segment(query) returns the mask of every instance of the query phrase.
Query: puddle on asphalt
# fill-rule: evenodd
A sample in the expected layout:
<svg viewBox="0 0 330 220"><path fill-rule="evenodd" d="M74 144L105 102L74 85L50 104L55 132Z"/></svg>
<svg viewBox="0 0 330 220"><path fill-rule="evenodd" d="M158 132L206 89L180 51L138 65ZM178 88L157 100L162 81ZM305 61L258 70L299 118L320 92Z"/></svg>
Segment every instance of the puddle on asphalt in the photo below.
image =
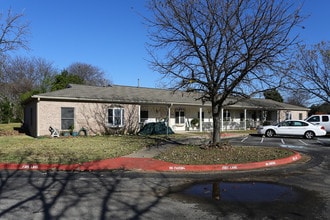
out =
<svg viewBox="0 0 330 220"><path fill-rule="evenodd" d="M200 182L186 187L176 192L173 196L181 201L191 202L200 205L199 207L217 215L226 217L231 215L244 216L244 219L324 219L325 214L324 211L327 204L318 191L310 191L299 187L269 182L257 181L253 182L251 181L239 182L241 181L230 182L218 181L214 180L209 182Z"/></svg>
<svg viewBox="0 0 330 220"><path fill-rule="evenodd" d="M295 202L300 198L300 194L299 190L289 186L282 185L263 182L216 182L212 183L205 183L193 185L188 188L183 190L182 193L186 195L207 198L220 201L231 202L258 202L256 203L265 202Z"/></svg>

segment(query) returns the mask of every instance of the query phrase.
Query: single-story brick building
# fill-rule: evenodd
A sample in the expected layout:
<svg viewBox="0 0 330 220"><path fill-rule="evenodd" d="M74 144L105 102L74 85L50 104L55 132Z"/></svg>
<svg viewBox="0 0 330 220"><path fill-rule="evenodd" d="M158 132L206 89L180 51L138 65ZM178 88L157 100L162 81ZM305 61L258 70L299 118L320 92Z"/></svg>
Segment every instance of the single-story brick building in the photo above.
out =
<svg viewBox="0 0 330 220"><path fill-rule="evenodd" d="M86 129L89 135L117 131L132 133L136 133L144 123L165 121L175 131L199 131L212 130L212 121L211 104L197 99L197 93L191 93L161 89L114 85L103 87L71 84L66 89L35 95L34 94L26 104L24 112L24 125L30 135L35 137L47 135L50 135L49 129L50 125L60 131L67 131L71 129L78 131L82 128ZM287 119L305 119L309 110L308 108L287 104L265 99L249 99L225 106L222 110L221 125L222 130L243 130L255 128L260 124L266 121L272 122L281 121ZM193 121L197 122L197 124L191 123Z"/></svg>

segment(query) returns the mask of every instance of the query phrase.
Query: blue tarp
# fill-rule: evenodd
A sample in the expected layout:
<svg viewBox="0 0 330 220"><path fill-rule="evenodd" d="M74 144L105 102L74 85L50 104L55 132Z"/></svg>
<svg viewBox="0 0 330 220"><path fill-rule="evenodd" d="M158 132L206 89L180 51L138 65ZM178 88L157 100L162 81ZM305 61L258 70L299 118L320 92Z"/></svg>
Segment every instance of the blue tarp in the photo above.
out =
<svg viewBox="0 0 330 220"><path fill-rule="evenodd" d="M173 130L169 127L163 122L153 122L145 125L144 126L139 132L138 134L143 135L151 135L168 134L174 134Z"/></svg>

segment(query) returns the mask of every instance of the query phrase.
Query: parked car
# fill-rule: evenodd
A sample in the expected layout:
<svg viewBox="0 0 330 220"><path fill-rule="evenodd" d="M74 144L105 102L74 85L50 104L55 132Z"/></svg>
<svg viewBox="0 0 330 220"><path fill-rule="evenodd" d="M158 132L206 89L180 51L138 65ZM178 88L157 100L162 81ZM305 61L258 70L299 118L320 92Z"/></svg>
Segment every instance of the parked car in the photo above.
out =
<svg viewBox="0 0 330 220"><path fill-rule="evenodd" d="M324 126L316 125L314 125L306 121L300 120L288 120L284 121L274 125L260 126L257 129L258 134L261 134L266 136L267 137L272 137L276 135L299 136L303 136L308 139L312 139L316 136L322 136L326 135L326 131Z"/></svg>
<svg viewBox="0 0 330 220"><path fill-rule="evenodd" d="M329 132L330 132L330 115L313 115L309 117L304 121L306 121L315 125L319 125L324 126L326 131Z"/></svg>

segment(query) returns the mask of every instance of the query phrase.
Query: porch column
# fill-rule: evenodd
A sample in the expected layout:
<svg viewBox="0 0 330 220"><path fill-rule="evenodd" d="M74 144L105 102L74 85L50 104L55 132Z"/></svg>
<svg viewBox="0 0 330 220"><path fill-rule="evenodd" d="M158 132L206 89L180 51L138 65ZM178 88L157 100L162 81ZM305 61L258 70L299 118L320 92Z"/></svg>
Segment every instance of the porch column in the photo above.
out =
<svg viewBox="0 0 330 220"><path fill-rule="evenodd" d="M244 109L244 130L247 130L246 122L247 120L247 116L246 118L247 113L247 109Z"/></svg>
<svg viewBox="0 0 330 220"><path fill-rule="evenodd" d="M141 126L141 105L138 105L138 120L139 126ZM140 127L140 128L141 128L142 127Z"/></svg>
<svg viewBox="0 0 330 220"><path fill-rule="evenodd" d="M199 115L199 123L200 131L201 133L203 129L202 126L203 128L202 121L202 108L200 108Z"/></svg>
<svg viewBox="0 0 330 220"><path fill-rule="evenodd" d="M222 107L221 109L221 131L223 131L223 113L224 109Z"/></svg>
<svg viewBox="0 0 330 220"><path fill-rule="evenodd" d="M169 104L171 105L168 105L168 111L167 122L167 126L170 127L170 116L171 108L173 104Z"/></svg>

